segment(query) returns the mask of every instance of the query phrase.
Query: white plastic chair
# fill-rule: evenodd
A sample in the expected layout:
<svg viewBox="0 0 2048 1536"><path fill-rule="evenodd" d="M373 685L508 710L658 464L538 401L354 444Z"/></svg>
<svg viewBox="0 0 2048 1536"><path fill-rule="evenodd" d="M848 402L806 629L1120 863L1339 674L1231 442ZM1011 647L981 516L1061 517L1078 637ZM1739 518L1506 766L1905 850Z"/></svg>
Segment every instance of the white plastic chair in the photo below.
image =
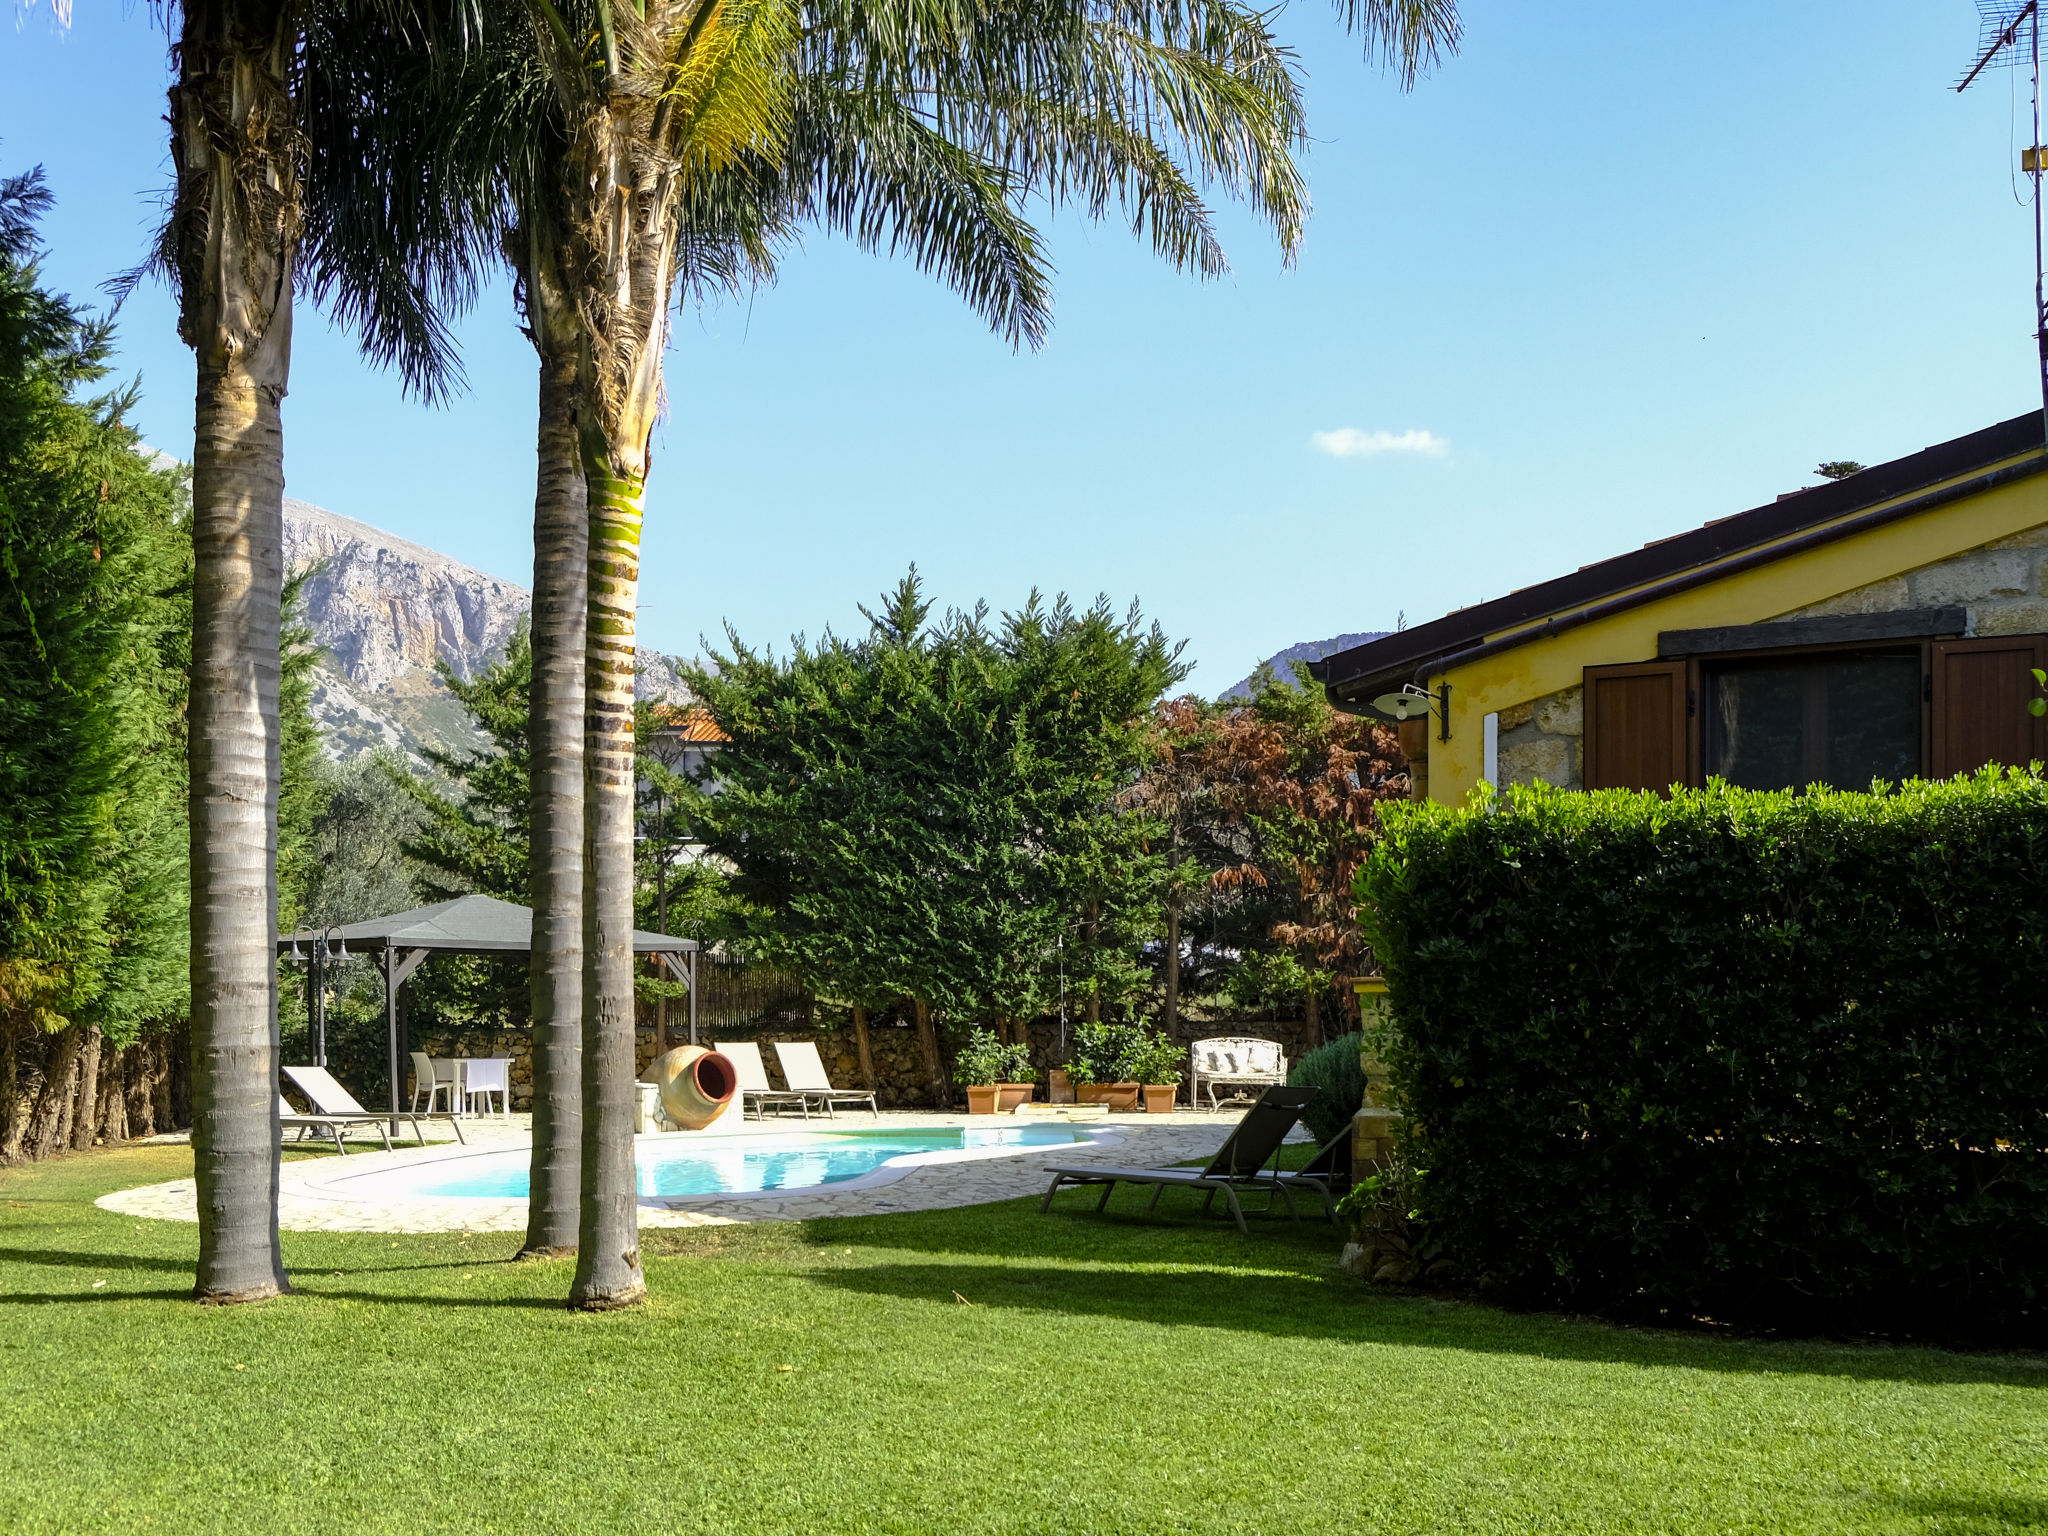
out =
<svg viewBox="0 0 2048 1536"><path fill-rule="evenodd" d="M414 1077L412 1105L416 1112L434 1113L437 1096L446 1090L448 1111L452 1115L456 1106L457 1080L457 1064L454 1060L435 1059L420 1051L410 1052ZM426 1101L422 1112L422 1097Z"/></svg>
<svg viewBox="0 0 2048 1536"><path fill-rule="evenodd" d="M490 1096L494 1093L499 1096L499 1113L509 1118L509 1058L468 1058L466 1065L464 1087L465 1102L472 1113L478 1112L476 1102L480 1097L484 1102L482 1112L490 1112Z"/></svg>

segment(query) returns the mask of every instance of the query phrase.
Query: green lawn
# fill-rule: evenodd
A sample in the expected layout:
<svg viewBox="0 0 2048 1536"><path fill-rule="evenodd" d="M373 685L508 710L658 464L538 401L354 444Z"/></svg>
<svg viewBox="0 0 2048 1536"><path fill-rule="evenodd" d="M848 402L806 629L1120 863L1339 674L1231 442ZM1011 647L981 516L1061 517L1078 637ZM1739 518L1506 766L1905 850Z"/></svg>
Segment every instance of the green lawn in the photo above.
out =
<svg viewBox="0 0 2048 1536"><path fill-rule="evenodd" d="M285 1235L298 1295L261 1307L203 1311L185 1301L196 1229L117 1216L89 1204L100 1192L190 1173L183 1148L112 1152L0 1175L0 1531L1019 1532L2000 1532L2048 1529L2048 1361L1907 1349L1747 1342L1632 1330L1367 1290L1336 1271L1330 1230L1257 1225L1248 1241L1221 1226L1084 1215L1092 1194L1043 1219L1026 1202L917 1215L648 1235L650 1308L586 1317L561 1310L567 1264L511 1264L513 1238Z"/></svg>

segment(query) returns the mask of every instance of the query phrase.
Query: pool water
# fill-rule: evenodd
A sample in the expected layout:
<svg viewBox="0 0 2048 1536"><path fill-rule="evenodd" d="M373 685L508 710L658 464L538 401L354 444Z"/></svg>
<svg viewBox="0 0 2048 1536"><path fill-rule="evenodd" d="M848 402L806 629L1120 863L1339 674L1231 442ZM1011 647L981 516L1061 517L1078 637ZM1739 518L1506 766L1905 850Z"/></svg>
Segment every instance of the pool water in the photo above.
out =
<svg viewBox="0 0 2048 1536"><path fill-rule="evenodd" d="M900 1157L950 1151L1071 1145L1093 1140L1088 1132L1067 1126L1034 1124L987 1127L797 1133L692 1139L666 1137L636 1142L639 1194L653 1198L794 1190L845 1182L871 1173ZM370 1175L382 1193L429 1197L525 1198L528 1194L529 1152L517 1148Z"/></svg>

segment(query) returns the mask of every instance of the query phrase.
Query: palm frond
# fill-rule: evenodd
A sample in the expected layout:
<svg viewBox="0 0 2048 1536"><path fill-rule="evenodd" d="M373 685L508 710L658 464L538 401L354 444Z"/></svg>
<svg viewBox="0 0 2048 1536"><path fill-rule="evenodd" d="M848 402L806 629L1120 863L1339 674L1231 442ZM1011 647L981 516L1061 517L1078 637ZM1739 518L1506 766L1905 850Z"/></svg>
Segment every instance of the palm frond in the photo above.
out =
<svg viewBox="0 0 2048 1536"><path fill-rule="evenodd" d="M665 60L664 103L669 109L668 138L688 180L716 174L745 151L773 154L788 129L793 84L792 55L801 31L800 0L704 0L698 16L679 39L680 49Z"/></svg>
<svg viewBox="0 0 2048 1536"><path fill-rule="evenodd" d="M1412 88L1421 74L1434 67L1445 53L1455 53L1462 38L1462 22L1454 0L1333 0L1338 14L1349 31L1363 35L1367 61L1382 60L1392 69L1403 91Z"/></svg>

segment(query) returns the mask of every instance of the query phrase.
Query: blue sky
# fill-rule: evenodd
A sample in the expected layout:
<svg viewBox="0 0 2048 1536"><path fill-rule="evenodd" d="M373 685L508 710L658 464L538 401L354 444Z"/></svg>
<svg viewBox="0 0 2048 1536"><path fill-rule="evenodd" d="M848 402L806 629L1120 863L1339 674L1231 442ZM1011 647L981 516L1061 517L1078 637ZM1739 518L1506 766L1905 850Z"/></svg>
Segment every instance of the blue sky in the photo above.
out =
<svg viewBox="0 0 2048 1536"><path fill-rule="evenodd" d="M1294 269L1248 220L1225 218L1233 273L1208 284L1172 272L1116 225L1053 221L1059 318L1043 351L1015 353L914 268L814 235L768 289L678 319L649 506L640 624L647 643L686 654L728 622L753 643L861 624L855 608L917 561L941 603L1013 605L1031 588L1141 601L1198 664L1190 686L1217 692L1263 655L1298 640L1423 620L1808 485L1820 459L1880 462L2034 406L2030 212L2014 199L2026 99L2001 72L1959 98L1950 89L1977 42L1971 0L1739 0L1663 11L1616 3L1468 3L1466 48L1408 97L1365 66L1325 9L1297 0L1278 20L1307 72L1314 213ZM311 311L302 311L286 417L288 493L387 528L509 579L529 580L533 361L501 285L462 326L473 389L448 410L419 407ZM42 162L57 195L47 274L80 296L137 259L164 183L164 41L143 4L82 0L68 36L39 13L0 22L0 170ZM139 292L122 316L122 367L143 380L142 426L166 450L189 452L192 366L161 288Z"/></svg>

